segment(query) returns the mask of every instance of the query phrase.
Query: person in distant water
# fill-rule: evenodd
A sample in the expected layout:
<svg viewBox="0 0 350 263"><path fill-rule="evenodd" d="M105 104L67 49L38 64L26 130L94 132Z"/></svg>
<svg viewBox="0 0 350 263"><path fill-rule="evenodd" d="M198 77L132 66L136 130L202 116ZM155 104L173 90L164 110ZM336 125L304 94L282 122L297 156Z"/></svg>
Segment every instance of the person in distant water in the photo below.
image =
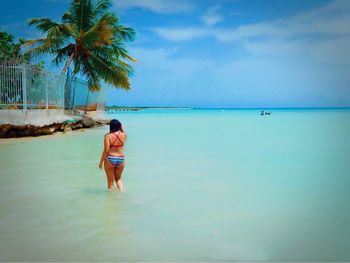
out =
<svg viewBox="0 0 350 263"><path fill-rule="evenodd" d="M123 191L123 183L121 179L122 173L125 165L123 147L127 137L122 127L122 124L118 120L114 119L110 121L110 133L106 134L104 138L104 148L99 165L99 167L101 170L104 163L104 167L107 177L107 183L109 192L114 190L114 180L116 184L119 191Z"/></svg>

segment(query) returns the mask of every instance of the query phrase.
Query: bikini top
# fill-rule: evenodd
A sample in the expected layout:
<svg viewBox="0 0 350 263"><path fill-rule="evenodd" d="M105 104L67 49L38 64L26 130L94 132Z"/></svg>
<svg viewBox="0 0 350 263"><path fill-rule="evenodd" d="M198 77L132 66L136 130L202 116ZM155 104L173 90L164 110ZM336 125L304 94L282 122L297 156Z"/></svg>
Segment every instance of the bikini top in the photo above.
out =
<svg viewBox="0 0 350 263"><path fill-rule="evenodd" d="M113 147L119 148L117 147L122 147L124 144L121 139L120 139L118 135L119 135L119 131L117 134L113 133L116 137L116 138L113 144L109 146L112 148ZM116 145L117 140L118 142L119 140L120 144Z"/></svg>

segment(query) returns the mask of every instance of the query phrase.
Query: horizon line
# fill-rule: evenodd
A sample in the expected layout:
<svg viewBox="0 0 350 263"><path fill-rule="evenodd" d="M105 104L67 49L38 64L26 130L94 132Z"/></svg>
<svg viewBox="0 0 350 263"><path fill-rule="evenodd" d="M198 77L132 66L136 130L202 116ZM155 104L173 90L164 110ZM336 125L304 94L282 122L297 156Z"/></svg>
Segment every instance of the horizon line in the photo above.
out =
<svg viewBox="0 0 350 263"><path fill-rule="evenodd" d="M110 106L106 106L106 107L113 108L132 108L145 109L156 108L163 109L167 108L176 109L235 109L239 110L250 109L256 109L260 110L269 109L350 109L350 106L328 106L314 107L310 106L296 107L248 107L208 107L188 106L119 106L114 105Z"/></svg>

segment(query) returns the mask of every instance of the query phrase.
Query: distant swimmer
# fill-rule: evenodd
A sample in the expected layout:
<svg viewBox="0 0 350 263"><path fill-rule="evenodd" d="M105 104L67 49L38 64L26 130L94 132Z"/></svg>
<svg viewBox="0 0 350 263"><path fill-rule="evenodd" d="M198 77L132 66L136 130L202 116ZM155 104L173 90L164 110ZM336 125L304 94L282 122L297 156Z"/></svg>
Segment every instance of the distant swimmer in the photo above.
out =
<svg viewBox="0 0 350 263"><path fill-rule="evenodd" d="M261 111L260 115L271 115L272 113L273 112Z"/></svg>
<svg viewBox="0 0 350 263"><path fill-rule="evenodd" d="M104 150L103 150L99 165L99 169L102 169L102 165L104 164L104 169L106 173L107 177L107 181L108 191L114 191L114 180L116 183L117 189L122 192L124 188L121 178L124 168L125 164L123 147L127 138L127 136L122 127L122 124L118 120L114 119L110 121L110 133L106 134L104 138Z"/></svg>

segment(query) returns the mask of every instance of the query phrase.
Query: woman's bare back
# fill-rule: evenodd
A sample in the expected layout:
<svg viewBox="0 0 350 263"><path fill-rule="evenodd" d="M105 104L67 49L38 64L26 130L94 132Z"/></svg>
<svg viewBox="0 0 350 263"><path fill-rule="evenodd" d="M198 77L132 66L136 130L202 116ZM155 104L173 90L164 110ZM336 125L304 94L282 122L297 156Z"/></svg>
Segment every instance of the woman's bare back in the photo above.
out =
<svg viewBox="0 0 350 263"><path fill-rule="evenodd" d="M123 132L117 131L119 132L111 133L107 134L106 137L107 137L110 144L110 149L109 154L115 156L124 155L123 147L126 140L126 134Z"/></svg>

